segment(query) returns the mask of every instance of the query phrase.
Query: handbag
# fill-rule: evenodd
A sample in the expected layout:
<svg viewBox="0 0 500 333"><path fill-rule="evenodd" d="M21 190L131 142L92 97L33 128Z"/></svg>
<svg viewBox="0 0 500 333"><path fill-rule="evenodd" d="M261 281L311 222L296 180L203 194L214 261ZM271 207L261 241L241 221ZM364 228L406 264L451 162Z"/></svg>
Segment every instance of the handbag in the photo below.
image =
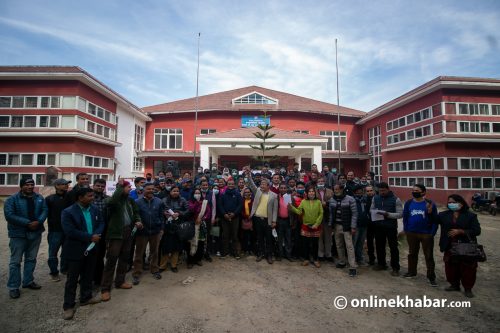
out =
<svg viewBox="0 0 500 333"><path fill-rule="evenodd" d="M178 224L177 225L177 235L180 241L187 241L193 238L195 234L195 226L194 222L190 221L184 221Z"/></svg>
<svg viewBox="0 0 500 333"><path fill-rule="evenodd" d="M243 218L242 221L242 229L245 230L252 230L253 224L252 219L248 218Z"/></svg>
<svg viewBox="0 0 500 333"><path fill-rule="evenodd" d="M214 237L219 237L220 235L220 227L218 226L212 226L210 230L210 235Z"/></svg>
<svg viewBox="0 0 500 333"><path fill-rule="evenodd" d="M471 240L470 236L468 234L469 242L452 242L451 245L450 253L452 257L464 259L469 259L474 260L480 262L486 262L486 255L484 251L484 247L476 242Z"/></svg>

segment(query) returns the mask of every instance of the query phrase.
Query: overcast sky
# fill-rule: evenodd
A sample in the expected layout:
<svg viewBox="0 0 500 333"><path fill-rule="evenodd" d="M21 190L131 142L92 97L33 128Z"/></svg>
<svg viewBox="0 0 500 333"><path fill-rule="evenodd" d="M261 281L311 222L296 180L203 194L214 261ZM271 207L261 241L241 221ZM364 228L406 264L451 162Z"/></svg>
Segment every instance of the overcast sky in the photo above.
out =
<svg viewBox="0 0 500 333"><path fill-rule="evenodd" d="M365 111L369 111L419 85L440 75L500 78L500 0L450 1L332 1L256 1L196 1L180 0L176 1L144 0L139 1L97 0L76 1L64 0L1 0L0 5L0 65L78 65L137 105L146 106L196 96L196 78L197 36L201 31L200 95L253 85L257 85L336 104L335 37L338 42L341 105Z"/></svg>

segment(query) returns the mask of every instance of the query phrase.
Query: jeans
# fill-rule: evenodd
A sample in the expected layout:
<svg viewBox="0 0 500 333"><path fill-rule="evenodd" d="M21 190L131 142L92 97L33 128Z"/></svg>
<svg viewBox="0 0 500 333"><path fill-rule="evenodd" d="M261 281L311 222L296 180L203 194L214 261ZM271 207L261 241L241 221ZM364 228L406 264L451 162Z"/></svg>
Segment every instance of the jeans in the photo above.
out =
<svg viewBox="0 0 500 333"><path fill-rule="evenodd" d="M291 240L291 227L289 218L282 218L278 217L277 221L278 233L278 244L279 256L282 257L291 258L292 245Z"/></svg>
<svg viewBox="0 0 500 333"><path fill-rule="evenodd" d="M353 234L353 242L355 253L356 262L361 263L364 261L363 249L367 234L367 227L358 227L354 236Z"/></svg>
<svg viewBox="0 0 500 333"><path fill-rule="evenodd" d="M19 289L21 282L21 262L24 254L24 269L22 283L23 287L31 284L34 280L33 274L36 266L36 260L41 240L41 234L38 237L32 240L28 240L27 238L10 238L9 245L11 253L9 267L9 276L7 286L9 290Z"/></svg>
<svg viewBox="0 0 500 333"><path fill-rule="evenodd" d="M68 265L67 278L65 285L63 309L65 310L74 308L75 306L76 293L78 282L80 285L80 304L89 301L92 297L92 283L97 255L96 251L90 251L88 255L82 258L82 260L69 260L67 264Z"/></svg>
<svg viewBox="0 0 500 333"><path fill-rule="evenodd" d="M57 275L59 272L58 266L59 262L58 257L58 253L64 242L65 237L63 232L49 232L47 236L48 246L48 261L47 261L50 271L50 275ZM65 272L67 271L67 264L65 259L61 256L60 267L60 271Z"/></svg>

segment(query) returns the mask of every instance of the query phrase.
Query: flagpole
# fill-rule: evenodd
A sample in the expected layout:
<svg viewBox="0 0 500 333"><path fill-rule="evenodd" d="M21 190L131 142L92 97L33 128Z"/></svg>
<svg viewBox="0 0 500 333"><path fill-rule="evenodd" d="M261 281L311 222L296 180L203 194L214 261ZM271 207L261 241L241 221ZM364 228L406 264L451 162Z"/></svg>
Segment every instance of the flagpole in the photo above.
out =
<svg viewBox="0 0 500 333"><path fill-rule="evenodd" d="M341 146L340 125L340 111L339 90L339 77L338 66L337 45L337 37L335 40L335 49L336 69L336 80L337 100L337 122L338 140L339 144L338 151L338 174L340 174L341 166Z"/></svg>
<svg viewBox="0 0 500 333"><path fill-rule="evenodd" d="M196 86L196 95L194 129L193 151L193 171L192 176L193 178L196 174L196 147L197 125L198 118L199 98L199 78L200 56L200 42L201 34L199 31L198 36L198 40L197 61L197 65Z"/></svg>

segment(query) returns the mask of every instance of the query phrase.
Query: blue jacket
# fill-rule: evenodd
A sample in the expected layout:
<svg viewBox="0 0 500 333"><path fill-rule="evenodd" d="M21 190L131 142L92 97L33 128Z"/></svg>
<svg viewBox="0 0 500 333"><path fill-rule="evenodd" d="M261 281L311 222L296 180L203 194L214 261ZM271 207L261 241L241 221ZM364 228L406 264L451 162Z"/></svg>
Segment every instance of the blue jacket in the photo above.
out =
<svg viewBox="0 0 500 333"><path fill-rule="evenodd" d="M423 234L432 234L433 236L436 234L438 226L438 214L436 206L433 202L427 199L421 203L415 202L412 198L405 203L403 211L403 221L404 231L407 232ZM432 213L428 215L427 209L427 205L429 202L432 206Z"/></svg>
<svg viewBox="0 0 500 333"><path fill-rule="evenodd" d="M233 212L237 217L241 212L243 204L242 198L239 190L235 189L232 190L228 189L217 199L217 204L220 215L222 216L227 213Z"/></svg>
<svg viewBox="0 0 500 333"><path fill-rule="evenodd" d="M159 234L163 230L165 217L164 218L165 205L162 200L156 197L152 197L154 198L150 201L145 198L136 199L136 203L139 209L139 212L143 226L144 226L142 230L137 230L137 235L148 236Z"/></svg>
<svg viewBox="0 0 500 333"><path fill-rule="evenodd" d="M30 222L27 203L24 195L20 191L7 199L4 205L4 214L8 224L8 236L11 238L27 238L27 232L34 234L41 234L45 229L42 223L47 219L48 209L45 200L40 194L34 193L33 195L35 207L34 215L36 219L40 224L37 230L31 230L27 227Z"/></svg>
<svg viewBox="0 0 500 333"><path fill-rule="evenodd" d="M61 218L62 227L65 234L65 240L63 245L62 254L63 257L68 260L82 260L85 251L91 242L91 238L93 234L103 234L105 225L104 220L99 211L98 208L93 205L90 206L90 211L92 219L92 225L93 229L92 234L88 233L85 219L81 209L77 202L69 207L63 210ZM93 253L97 252L97 247L94 246ZM101 242L105 241L102 238Z"/></svg>

